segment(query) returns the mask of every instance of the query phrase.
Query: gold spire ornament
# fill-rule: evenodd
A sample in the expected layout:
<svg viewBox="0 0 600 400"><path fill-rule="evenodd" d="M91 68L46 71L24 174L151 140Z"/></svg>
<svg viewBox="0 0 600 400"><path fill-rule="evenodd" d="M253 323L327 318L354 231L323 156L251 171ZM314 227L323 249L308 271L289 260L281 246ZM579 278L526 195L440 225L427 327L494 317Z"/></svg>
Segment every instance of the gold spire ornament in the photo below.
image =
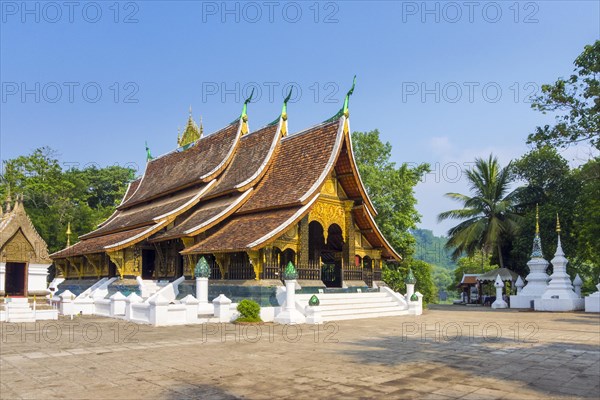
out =
<svg viewBox="0 0 600 400"><path fill-rule="evenodd" d="M539 234L540 230L539 225L539 204L536 204L536 229L535 233L538 234Z"/></svg>
<svg viewBox="0 0 600 400"><path fill-rule="evenodd" d="M557 212L556 225L556 231L559 235L561 231L561 230L559 218L559 216Z"/></svg>
<svg viewBox="0 0 600 400"><path fill-rule="evenodd" d="M71 231L70 222L68 222L68 224L66 232L67 238L67 242L66 247L69 247L70 245L70 237L72 233Z"/></svg>
<svg viewBox="0 0 600 400"><path fill-rule="evenodd" d="M189 111L189 115L186 127L181 135L181 133L178 127L178 138L177 142L179 147L186 149L190 147L195 141L199 140L202 136L202 128L199 128L193 119L192 114L192 108L190 105Z"/></svg>

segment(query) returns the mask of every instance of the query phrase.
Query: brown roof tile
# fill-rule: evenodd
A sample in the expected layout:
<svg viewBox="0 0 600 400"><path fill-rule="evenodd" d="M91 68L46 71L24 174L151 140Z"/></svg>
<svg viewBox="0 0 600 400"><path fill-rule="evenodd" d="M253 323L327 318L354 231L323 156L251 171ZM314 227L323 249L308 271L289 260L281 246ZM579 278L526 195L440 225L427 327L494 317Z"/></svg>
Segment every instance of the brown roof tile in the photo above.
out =
<svg viewBox="0 0 600 400"><path fill-rule="evenodd" d="M193 235L197 235L200 230L203 231L218 223L221 218L232 213L242 204L241 202L249 193L239 193L230 197L223 197L216 200L207 202L201 205L195 210L184 220L173 228L161 234L154 237L151 241L160 241L190 235L185 231L193 230ZM216 219L213 221L210 219Z"/></svg>
<svg viewBox="0 0 600 400"><path fill-rule="evenodd" d="M219 229L201 242L183 251L182 253L200 253L223 252L230 252L248 250L252 243L270 233L274 230L280 227L297 213L302 207L294 207L289 208L238 216L231 219L227 222Z"/></svg>
<svg viewBox="0 0 600 400"><path fill-rule="evenodd" d="M65 249L59 251L50 255L51 259L56 259L69 257L86 254L98 253L106 251L105 247L131 238L142 233L150 227L145 226L129 230L93 238L81 241Z"/></svg>
<svg viewBox="0 0 600 400"><path fill-rule="evenodd" d="M79 237L83 239L104 235L113 232L142 225L150 225L155 223L154 218L173 212L190 202L193 204L194 197L198 195L207 184L203 184L198 188L189 189L176 194L171 197L167 197L156 200L146 204L142 204L119 212L115 217L94 231ZM200 200L197 197L196 201Z"/></svg>
<svg viewBox="0 0 600 400"><path fill-rule="evenodd" d="M239 141L240 134L238 122L199 140L190 148L186 150L178 150L152 160L147 163L146 170L137 190L127 201L119 206L119 209L127 208L137 203L150 200L182 188L198 184L214 178L216 174L227 166Z"/></svg>
<svg viewBox="0 0 600 400"><path fill-rule="evenodd" d="M292 135L282 139L269 169L251 197L240 210L241 213L254 212L259 210L282 207L299 204L306 202L312 191L319 190L319 179L325 177L328 164L341 141L340 120L319 125L298 134Z"/></svg>
<svg viewBox="0 0 600 400"><path fill-rule="evenodd" d="M255 132L242 136L239 145L231 162L225 171L219 178L218 182L206 196L209 197L235 190L244 190L260 179L266 171L267 163L272 156L279 141L278 125L267 126Z"/></svg>

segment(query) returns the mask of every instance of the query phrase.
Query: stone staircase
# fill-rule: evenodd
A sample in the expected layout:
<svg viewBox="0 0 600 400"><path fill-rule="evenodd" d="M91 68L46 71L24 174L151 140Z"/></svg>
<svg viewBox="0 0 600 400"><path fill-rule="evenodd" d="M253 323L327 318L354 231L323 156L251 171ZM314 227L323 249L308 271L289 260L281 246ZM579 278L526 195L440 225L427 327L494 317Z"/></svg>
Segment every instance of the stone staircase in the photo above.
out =
<svg viewBox="0 0 600 400"><path fill-rule="evenodd" d="M356 319L406 315L409 314L408 307L405 302L401 302L398 298L385 291L380 292L350 293L320 293L315 295L319 298L321 314L324 321L330 321ZM307 306L312 294L296 294L296 301L297 308L302 309Z"/></svg>
<svg viewBox="0 0 600 400"><path fill-rule="evenodd" d="M28 322L35 322L34 313L30 306L27 298L13 298L15 297L5 299L5 311L6 321L11 323Z"/></svg>

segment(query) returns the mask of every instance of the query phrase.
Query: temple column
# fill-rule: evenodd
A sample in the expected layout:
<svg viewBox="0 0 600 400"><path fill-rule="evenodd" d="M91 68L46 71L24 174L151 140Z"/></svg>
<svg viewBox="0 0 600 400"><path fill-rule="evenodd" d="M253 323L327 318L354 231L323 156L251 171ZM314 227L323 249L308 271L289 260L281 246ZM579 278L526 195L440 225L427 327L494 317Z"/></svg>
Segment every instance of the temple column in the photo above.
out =
<svg viewBox="0 0 600 400"><path fill-rule="evenodd" d="M342 260L342 283L345 279L343 271L356 269L354 264L355 248L355 239L354 224L351 210L353 206L353 201L344 202L344 213L345 223L344 242L342 252L343 259Z"/></svg>
<svg viewBox="0 0 600 400"><path fill-rule="evenodd" d="M250 262L251 263L255 273L255 280L260 280L260 275L262 271L262 260L260 256L260 252L257 250L252 250L247 252Z"/></svg>
<svg viewBox="0 0 600 400"><path fill-rule="evenodd" d="M299 238L298 248L297 259L298 264L304 268L308 267L309 259L309 225L308 216L306 216L300 220L298 232Z"/></svg>

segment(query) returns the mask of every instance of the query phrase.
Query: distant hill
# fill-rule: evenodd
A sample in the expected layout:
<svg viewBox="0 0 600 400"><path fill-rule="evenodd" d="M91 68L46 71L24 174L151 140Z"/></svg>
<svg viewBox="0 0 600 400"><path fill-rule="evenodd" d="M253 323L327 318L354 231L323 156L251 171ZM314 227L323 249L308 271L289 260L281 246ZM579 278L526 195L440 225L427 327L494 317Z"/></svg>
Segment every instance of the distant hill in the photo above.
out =
<svg viewBox="0 0 600 400"><path fill-rule="evenodd" d="M411 232L416 240L416 251L414 257L415 258L426 262L449 270L453 270L456 268L456 264L452 259L449 251L445 249L447 238L443 237L435 236L431 230L423 229L416 229Z"/></svg>

